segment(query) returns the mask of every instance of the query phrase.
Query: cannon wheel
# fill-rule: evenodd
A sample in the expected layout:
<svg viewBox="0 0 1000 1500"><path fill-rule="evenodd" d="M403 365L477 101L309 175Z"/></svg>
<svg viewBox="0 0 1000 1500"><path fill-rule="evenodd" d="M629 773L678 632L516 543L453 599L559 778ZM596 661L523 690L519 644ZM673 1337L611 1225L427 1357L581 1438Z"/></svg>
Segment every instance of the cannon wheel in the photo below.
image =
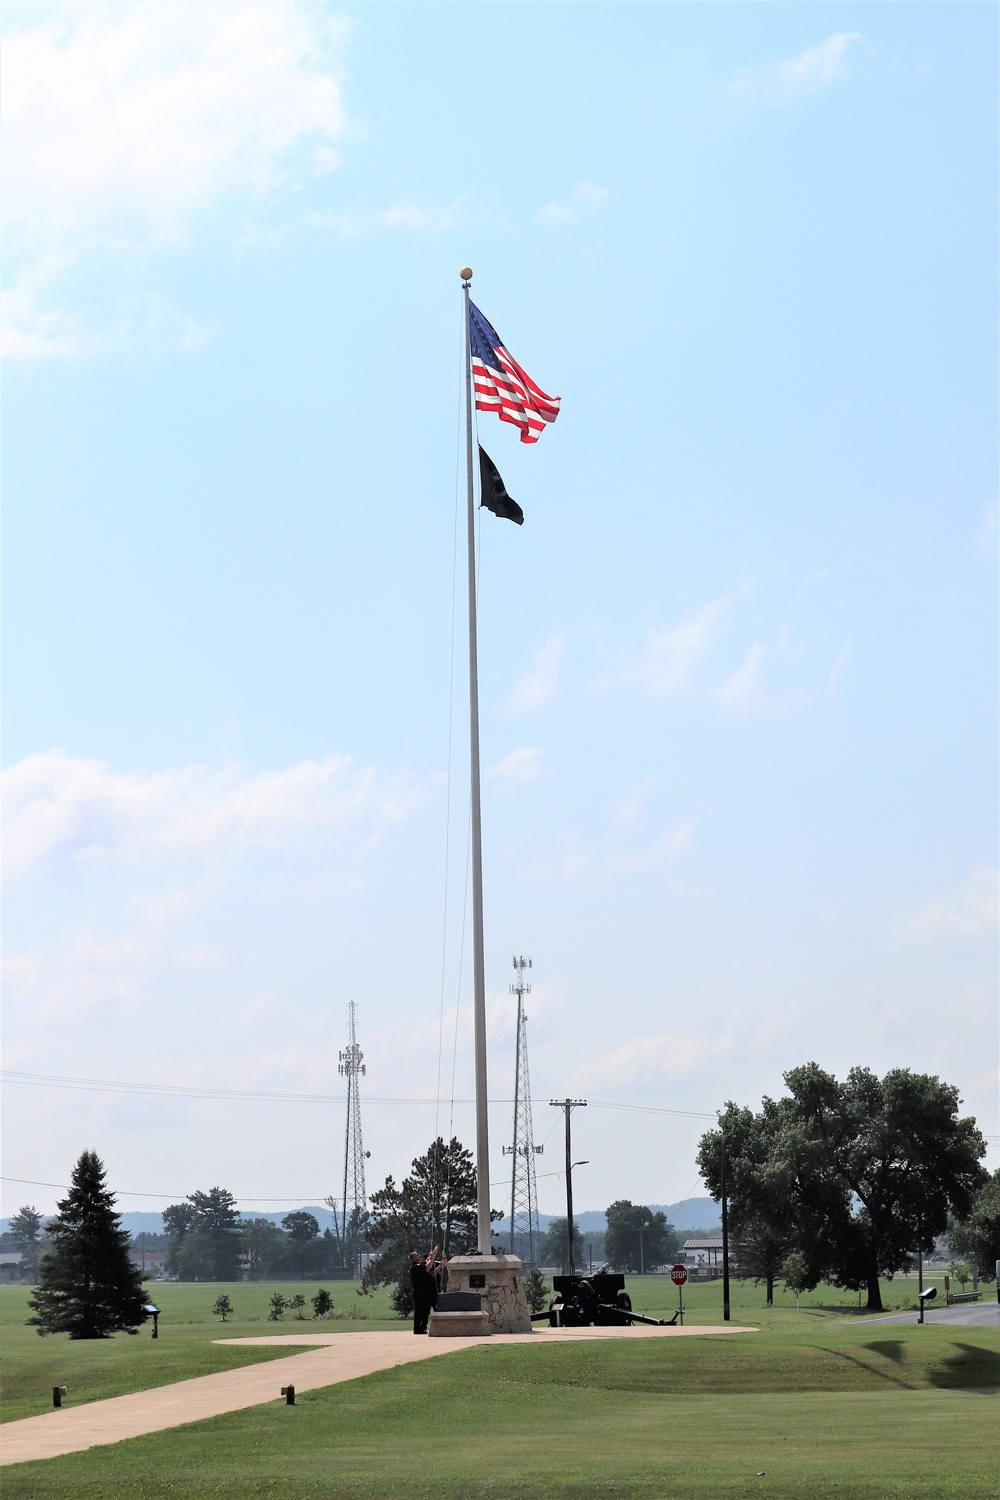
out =
<svg viewBox="0 0 1000 1500"><path fill-rule="evenodd" d="M616 1297L616 1306L622 1311L628 1313L632 1312L632 1305L630 1296L626 1291L620 1291Z"/></svg>

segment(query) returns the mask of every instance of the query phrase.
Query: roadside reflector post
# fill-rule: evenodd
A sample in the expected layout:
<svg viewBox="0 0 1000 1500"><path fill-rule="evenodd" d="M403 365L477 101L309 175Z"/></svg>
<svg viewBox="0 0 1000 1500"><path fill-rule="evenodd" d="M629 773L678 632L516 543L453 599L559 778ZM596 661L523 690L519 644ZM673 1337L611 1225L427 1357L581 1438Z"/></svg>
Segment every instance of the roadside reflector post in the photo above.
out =
<svg viewBox="0 0 1000 1500"><path fill-rule="evenodd" d="M295 1385L289 1385L281 1388L281 1395L285 1397L286 1405L291 1406L295 1405Z"/></svg>
<svg viewBox="0 0 1000 1500"><path fill-rule="evenodd" d="M52 1394L53 1408L60 1409L62 1405L62 1399L67 1393L67 1387L64 1385L55 1385L52 1389Z"/></svg>

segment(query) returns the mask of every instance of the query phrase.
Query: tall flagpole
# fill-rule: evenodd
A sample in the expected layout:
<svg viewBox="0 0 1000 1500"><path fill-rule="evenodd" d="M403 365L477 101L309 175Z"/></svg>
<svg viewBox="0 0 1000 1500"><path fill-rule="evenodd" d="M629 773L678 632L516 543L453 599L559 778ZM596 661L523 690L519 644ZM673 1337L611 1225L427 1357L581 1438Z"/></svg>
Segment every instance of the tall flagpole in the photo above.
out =
<svg viewBox="0 0 1000 1500"><path fill-rule="evenodd" d="M478 679L473 431L473 399L471 361L470 297L471 267L461 269L464 298L467 470L467 510L471 792L471 843L473 899L474 1034L475 1040L476 1143L478 1251L483 1255L491 1254L489 1168L484 937Z"/></svg>

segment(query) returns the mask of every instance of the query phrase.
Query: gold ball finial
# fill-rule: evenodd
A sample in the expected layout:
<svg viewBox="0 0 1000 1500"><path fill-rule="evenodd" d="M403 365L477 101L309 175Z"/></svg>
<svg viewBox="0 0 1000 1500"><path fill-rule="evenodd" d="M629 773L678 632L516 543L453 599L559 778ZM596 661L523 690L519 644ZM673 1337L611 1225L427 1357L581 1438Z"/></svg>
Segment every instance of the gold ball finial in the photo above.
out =
<svg viewBox="0 0 1000 1500"><path fill-rule="evenodd" d="M460 269L460 278L464 281L471 281L473 274L472 268L466 266Z"/></svg>

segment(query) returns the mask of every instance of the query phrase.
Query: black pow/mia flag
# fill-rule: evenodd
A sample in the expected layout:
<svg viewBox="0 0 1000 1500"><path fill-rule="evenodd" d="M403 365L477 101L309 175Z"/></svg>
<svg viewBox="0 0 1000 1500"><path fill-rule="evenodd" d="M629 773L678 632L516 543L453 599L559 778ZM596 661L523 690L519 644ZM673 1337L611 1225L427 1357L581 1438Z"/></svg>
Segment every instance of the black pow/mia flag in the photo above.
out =
<svg viewBox="0 0 1000 1500"><path fill-rule="evenodd" d="M480 444L479 451L481 482L481 504L498 517L510 520L519 525L523 524L523 510L507 493L503 479L492 460Z"/></svg>

